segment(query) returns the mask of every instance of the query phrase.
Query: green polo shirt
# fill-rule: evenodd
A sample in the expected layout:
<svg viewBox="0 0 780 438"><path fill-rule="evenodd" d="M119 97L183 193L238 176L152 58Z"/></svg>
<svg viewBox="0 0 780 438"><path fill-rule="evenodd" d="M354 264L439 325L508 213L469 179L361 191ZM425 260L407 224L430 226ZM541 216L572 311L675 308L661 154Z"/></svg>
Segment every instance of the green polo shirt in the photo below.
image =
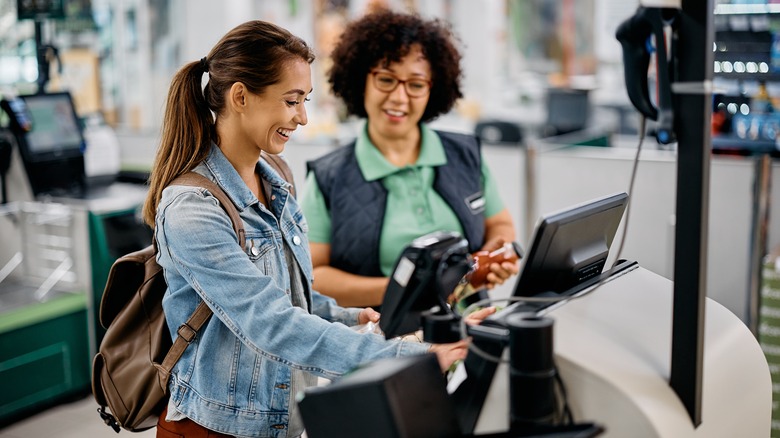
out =
<svg viewBox="0 0 780 438"><path fill-rule="evenodd" d="M363 176L368 181L380 180L387 191L387 205L379 245L380 267L385 276L389 276L403 249L416 238L435 231L454 231L463 234L463 229L456 215L440 195L433 189L434 167L446 164L446 156L440 139L434 131L423 124L421 128L422 137L420 154L415 164L402 167L398 167L388 162L378 149L370 142L365 125L356 141L355 154ZM309 173L299 200L309 226L309 241L319 243L331 243L331 217L313 173ZM504 206L488 167L483 158L481 168L485 203L485 216L490 217L502 211Z"/></svg>

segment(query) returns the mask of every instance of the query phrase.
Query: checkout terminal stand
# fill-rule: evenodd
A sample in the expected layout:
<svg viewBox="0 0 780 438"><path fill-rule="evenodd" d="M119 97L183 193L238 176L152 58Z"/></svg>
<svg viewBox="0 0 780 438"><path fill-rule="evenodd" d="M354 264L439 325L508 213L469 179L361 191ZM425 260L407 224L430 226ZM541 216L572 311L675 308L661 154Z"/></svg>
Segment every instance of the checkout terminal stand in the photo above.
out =
<svg viewBox="0 0 780 438"><path fill-rule="evenodd" d="M566 388L569 406L575 419L593 421L605 427L604 437L705 437L768 436L771 421L772 385L765 357L753 334L733 313L707 298L704 334L705 351L703 374L702 423L697 427L693 426L684 407L669 384L672 334L672 282L637 265L625 272L613 276L590 295L552 309L544 315L555 320L554 348L556 365ZM508 426L508 367L503 363L497 367L475 428L478 434L506 430Z"/></svg>
<svg viewBox="0 0 780 438"><path fill-rule="evenodd" d="M145 185L116 182L118 168L89 175L85 168L85 156L93 152L105 154L111 145L104 143L105 133L84 127L77 115L69 92L58 92L3 98L0 135L7 155L0 155L4 159L0 213L0 312L0 423L12 421L69 397L82 395L89 391L91 359L105 331L98 323L99 304L110 267L117 257L148 245L151 241L151 231L139 218L138 211L147 195ZM53 267L45 266L53 254L60 258ZM49 271L42 277L35 273L45 268Z"/></svg>
<svg viewBox="0 0 780 438"><path fill-rule="evenodd" d="M693 426L687 411L669 383L672 334L673 283L631 261L620 261L597 277L573 288L565 300L529 314L521 302L506 307L478 326L466 331L483 353L504 358L498 363L472 350L445 384L433 354L419 359L387 359L367 364L329 385L308 389L298 401L309 438L365 436L366 431L383 438L416 437L701 437L769 436L773 390L765 356L752 333L735 315L711 299L706 302L705 350L701 424ZM389 338L410 328L411 313L421 315L416 327L423 328L427 342L449 342L430 338L430 333L451 334L452 314L435 305L428 313L419 311L446 296L446 289L429 282L447 282L463 273L461 245L444 235L430 241L429 255L406 257L411 262L398 290L391 290L398 281L396 268L388 291L404 297L384 313L379 323ZM563 421L552 418L562 404L569 417ZM566 393L553 391L557 374ZM444 274L448 269L457 273L450 277Z"/></svg>

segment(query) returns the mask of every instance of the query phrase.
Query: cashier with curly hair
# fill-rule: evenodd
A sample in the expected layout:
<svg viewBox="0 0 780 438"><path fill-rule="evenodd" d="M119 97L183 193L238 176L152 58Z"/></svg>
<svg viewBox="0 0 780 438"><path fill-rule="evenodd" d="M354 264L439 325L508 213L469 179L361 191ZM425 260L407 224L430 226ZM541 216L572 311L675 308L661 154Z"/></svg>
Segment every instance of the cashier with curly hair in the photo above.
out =
<svg viewBox="0 0 780 438"><path fill-rule="evenodd" d="M343 101L349 114L365 119L365 123L355 141L306 164L309 170L301 204L309 225L309 237L314 269L314 289L336 299L340 305L360 307L381 305L391 272L404 247L416 238L435 231L456 231L468 239L470 251L493 250L515 239L515 230L511 216L498 195L496 183L482 157L478 139L474 136L433 130L426 123L449 111L460 97L461 57L449 27L438 20L426 20L417 15L382 10L362 17L348 25L332 53L332 65L328 78L334 94ZM501 284L518 271L517 263L492 263L488 277L488 287Z"/></svg>

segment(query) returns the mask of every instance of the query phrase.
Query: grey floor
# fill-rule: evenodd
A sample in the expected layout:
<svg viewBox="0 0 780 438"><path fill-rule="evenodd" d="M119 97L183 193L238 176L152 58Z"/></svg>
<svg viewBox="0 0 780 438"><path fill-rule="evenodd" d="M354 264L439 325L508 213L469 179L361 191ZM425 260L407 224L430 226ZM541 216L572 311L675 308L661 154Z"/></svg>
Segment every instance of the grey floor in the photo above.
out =
<svg viewBox="0 0 780 438"><path fill-rule="evenodd" d="M155 429L138 433L123 431L118 435L101 421L96 411L97 406L91 395L87 395L83 399L59 405L48 409L34 416L29 417L0 429L0 438L103 438L118 437L150 438L156 436Z"/></svg>
<svg viewBox="0 0 780 438"><path fill-rule="evenodd" d="M0 438L108 438L115 437L152 438L156 437L156 428L142 432L134 433L122 430L119 435L101 421L96 411L97 406L91 395L86 395L83 399L55 406L38 414L12 424L0 429ZM305 432L302 438L307 438Z"/></svg>

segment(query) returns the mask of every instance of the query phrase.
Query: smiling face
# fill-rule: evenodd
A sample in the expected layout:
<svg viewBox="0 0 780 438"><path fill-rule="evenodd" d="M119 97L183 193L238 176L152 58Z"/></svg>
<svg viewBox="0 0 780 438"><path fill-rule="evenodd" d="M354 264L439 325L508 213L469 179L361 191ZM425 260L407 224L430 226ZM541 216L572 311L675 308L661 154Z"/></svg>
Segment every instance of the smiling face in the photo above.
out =
<svg viewBox="0 0 780 438"><path fill-rule="evenodd" d="M391 63L385 68L381 63L373 68L367 75L364 102L368 120L369 135L375 144L384 140L399 140L409 138L417 138L418 130L418 124L422 117L429 99L429 95L418 97L409 97L405 84L400 84L391 92L380 91L375 85L374 78L374 72L389 73L399 80L406 81L413 79L431 80L431 69L419 46L411 46L409 53L398 62Z"/></svg>
<svg viewBox="0 0 780 438"><path fill-rule="evenodd" d="M281 153L293 132L298 126L307 124L307 114L304 104L312 90L311 73L310 66L305 60L297 59L287 63L283 69L280 81L268 87L260 94L246 93L246 109L241 120L241 126L246 142L254 148L273 154Z"/></svg>

